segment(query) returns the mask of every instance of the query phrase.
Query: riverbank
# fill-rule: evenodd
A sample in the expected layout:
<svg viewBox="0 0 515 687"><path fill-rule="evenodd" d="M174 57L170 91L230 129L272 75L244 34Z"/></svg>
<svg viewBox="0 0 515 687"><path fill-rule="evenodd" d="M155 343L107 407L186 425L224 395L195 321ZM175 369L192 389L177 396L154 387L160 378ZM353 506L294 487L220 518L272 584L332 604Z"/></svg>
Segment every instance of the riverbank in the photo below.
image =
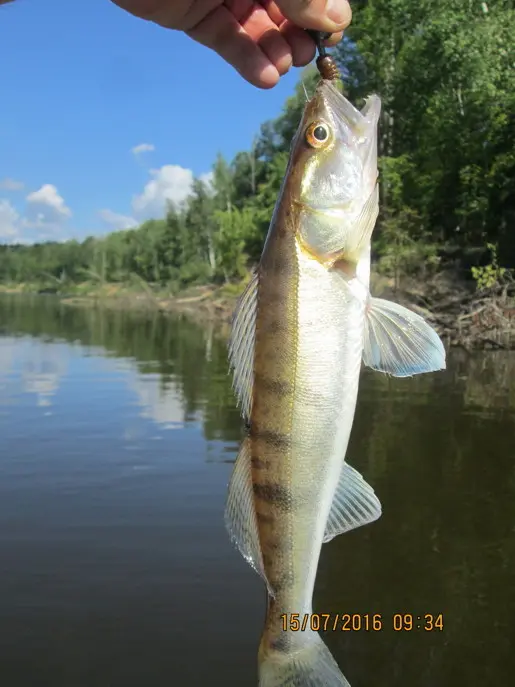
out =
<svg viewBox="0 0 515 687"><path fill-rule="evenodd" d="M173 295L157 290L147 289L139 291L131 290L121 286L98 289L86 295L74 295L61 297L61 301L65 304L72 305L103 307L113 309L133 309L157 311L163 313L183 313L195 319L218 321L222 323L230 323L238 298L245 288L246 281L239 284L231 284L222 286L204 285L192 287Z"/></svg>
<svg viewBox="0 0 515 687"><path fill-rule="evenodd" d="M153 311L166 313L175 312L183 312L195 317L199 316L204 319L215 319L225 322L230 322L231 316L239 296L245 288L246 280L238 284L229 284L221 286L209 285L194 286L174 294L166 290L153 287L147 284L107 284L101 285L89 283L80 284L69 288L41 288L34 284L4 285L0 284L0 294L19 295L54 295L65 305Z"/></svg>
<svg viewBox="0 0 515 687"><path fill-rule="evenodd" d="M374 296L393 300L411 309L421 315L435 328L448 348L458 346L468 350L515 349L515 283L509 282L478 291L474 282L461 279L454 270L443 271L428 279L422 280L403 278L401 283L396 289L393 280L374 273L371 277L371 290ZM183 313L194 319L212 321L227 325L230 321L239 296L245 288L247 280L237 284L195 286L175 294L154 288L147 284L81 284L69 289L42 289L26 284L8 287L0 285L0 293L22 294L53 293L66 305L97 307L112 309L135 309L165 313Z"/></svg>

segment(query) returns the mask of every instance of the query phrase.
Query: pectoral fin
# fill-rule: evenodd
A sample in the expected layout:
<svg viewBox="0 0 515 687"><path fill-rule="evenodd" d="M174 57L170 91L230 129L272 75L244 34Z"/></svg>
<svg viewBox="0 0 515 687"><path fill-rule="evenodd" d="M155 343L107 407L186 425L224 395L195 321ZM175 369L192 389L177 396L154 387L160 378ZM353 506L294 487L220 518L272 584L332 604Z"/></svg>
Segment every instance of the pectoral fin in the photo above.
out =
<svg viewBox="0 0 515 687"><path fill-rule="evenodd" d="M323 541L325 543L338 535L377 520L381 515L381 506L380 502L371 486L367 483L359 472L344 462L326 525Z"/></svg>
<svg viewBox="0 0 515 687"><path fill-rule="evenodd" d="M225 524L231 539L235 544L245 559L258 573L266 583L270 594L273 596L264 571L261 549L259 539L257 520L253 497L250 443L248 438L243 442L235 464L229 485L227 502L225 512Z"/></svg>
<svg viewBox="0 0 515 687"><path fill-rule="evenodd" d="M446 369L446 354L441 339L431 326L420 316L398 304L378 298L371 298L367 310L364 339L363 363L368 367L397 377L405 377L417 374Z"/></svg>
<svg viewBox="0 0 515 687"><path fill-rule="evenodd" d="M371 238L379 211L379 187L376 183L368 199L364 205L359 216L356 220L354 225L354 229L345 250L347 260L353 257L358 259L366 247L370 244Z"/></svg>

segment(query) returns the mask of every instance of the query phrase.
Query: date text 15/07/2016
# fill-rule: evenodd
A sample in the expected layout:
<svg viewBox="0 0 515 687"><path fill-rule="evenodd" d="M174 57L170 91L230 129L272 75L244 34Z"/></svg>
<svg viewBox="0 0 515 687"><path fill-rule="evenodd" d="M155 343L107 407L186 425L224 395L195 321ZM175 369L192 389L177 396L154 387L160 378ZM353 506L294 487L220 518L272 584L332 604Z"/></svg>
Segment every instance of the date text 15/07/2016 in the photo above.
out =
<svg viewBox="0 0 515 687"><path fill-rule="evenodd" d="M391 629L397 632L406 632L419 630L428 632L437 631L442 631L444 626L443 614L424 614L400 613L386 616L382 614L347 614L287 613L281 615L282 629L286 631L304 631L309 629L316 631L379 631L387 629Z"/></svg>

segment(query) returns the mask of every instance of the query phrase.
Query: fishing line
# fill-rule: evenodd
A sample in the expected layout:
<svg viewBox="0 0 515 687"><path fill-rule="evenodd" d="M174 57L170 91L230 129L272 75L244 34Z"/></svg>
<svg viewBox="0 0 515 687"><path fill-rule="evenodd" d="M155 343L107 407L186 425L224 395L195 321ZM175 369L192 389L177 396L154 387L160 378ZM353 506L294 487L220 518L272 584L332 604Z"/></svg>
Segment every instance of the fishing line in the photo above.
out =
<svg viewBox="0 0 515 687"><path fill-rule="evenodd" d="M337 80L341 78L339 70L333 58L326 52L326 48L323 44L323 41L327 40L332 34L329 32L324 32L308 29L307 32L315 43L318 52L318 56L316 62L317 68L323 79L330 80Z"/></svg>

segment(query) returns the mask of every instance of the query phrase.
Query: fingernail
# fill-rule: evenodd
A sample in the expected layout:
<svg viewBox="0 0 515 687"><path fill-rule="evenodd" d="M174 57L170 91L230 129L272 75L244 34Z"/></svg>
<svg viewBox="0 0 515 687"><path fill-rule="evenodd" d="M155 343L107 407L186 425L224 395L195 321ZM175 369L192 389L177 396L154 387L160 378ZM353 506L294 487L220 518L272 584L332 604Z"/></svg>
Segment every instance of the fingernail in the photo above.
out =
<svg viewBox="0 0 515 687"><path fill-rule="evenodd" d="M348 4L343 0L327 0L326 11L327 16L331 21L335 23L335 28L341 30L342 26L348 24Z"/></svg>

